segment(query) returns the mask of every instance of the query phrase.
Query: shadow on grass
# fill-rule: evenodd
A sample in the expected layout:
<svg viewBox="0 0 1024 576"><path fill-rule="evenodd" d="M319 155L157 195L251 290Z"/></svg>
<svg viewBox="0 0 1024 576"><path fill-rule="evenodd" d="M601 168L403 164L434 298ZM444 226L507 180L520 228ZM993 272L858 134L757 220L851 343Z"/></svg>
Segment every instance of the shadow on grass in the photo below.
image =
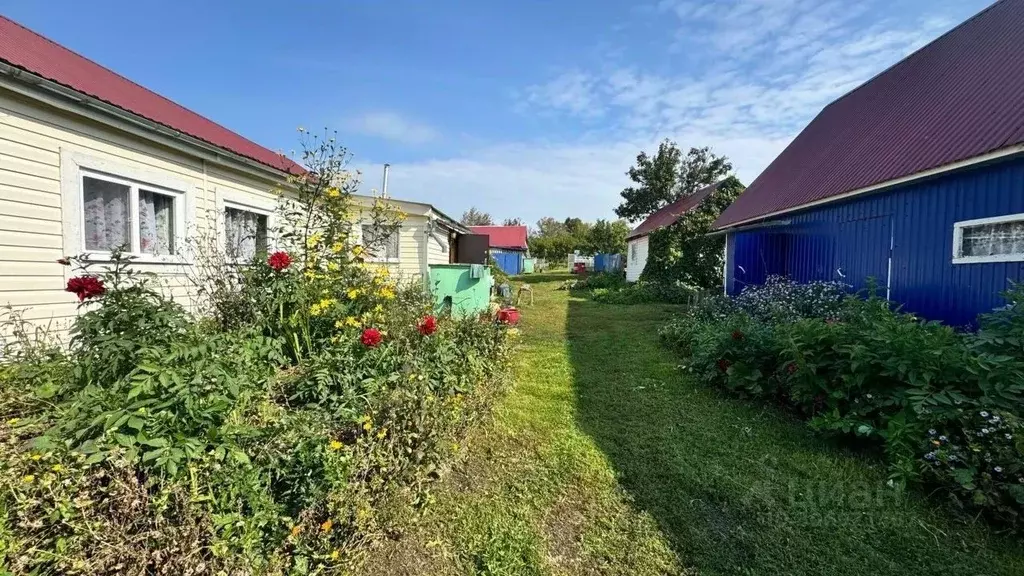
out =
<svg viewBox="0 0 1024 576"><path fill-rule="evenodd" d="M664 305L615 306L570 297L566 330L577 404L577 422L608 458L635 505L653 516L683 562L704 574L823 574L836 575L889 574L1024 574L1024 550L1019 543L997 535L983 526L960 523L945 510L916 495L903 496L886 486L886 472L880 462L838 449L812 436L805 425L778 411L733 399L694 383L676 367L681 361L658 344L656 330L677 308Z"/></svg>

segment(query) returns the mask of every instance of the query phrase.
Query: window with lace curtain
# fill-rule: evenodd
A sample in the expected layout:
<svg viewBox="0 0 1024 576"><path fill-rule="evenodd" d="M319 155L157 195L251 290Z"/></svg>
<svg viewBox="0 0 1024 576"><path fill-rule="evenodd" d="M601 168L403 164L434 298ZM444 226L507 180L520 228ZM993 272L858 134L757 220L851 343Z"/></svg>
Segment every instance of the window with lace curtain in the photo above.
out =
<svg viewBox="0 0 1024 576"><path fill-rule="evenodd" d="M385 237L377 238L380 231L370 224L364 224L362 227L362 241L368 256L368 260L376 262L399 262L399 231L397 230Z"/></svg>
<svg viewBox="0 0 1024 576"><path fill-rule="evenodd" d="M996 217L958 222L954 224L953 263L958 264L993 262L1024 261L1024 213Z"/></svg>
<svg viewBox="0 0 1024 576"><path fill-rule="evenodd" d="M265 255L268 250L268 236L269 218L267 214L235 207L226 207L224 215L225 221L225 249L229 257L239 261L249 261L258 255Z"/></svg>
<svg viewBox="0 0 1024 576"><path fill-rule="evenodd" d="M82 203L83 251L105 253L119 246L133 254L148 256L173 256L179 253L176 225L179 221L179 212L185 208L181 204L182 193L162 189L142 183L104 174L92 173L82 173Z"/></svg>

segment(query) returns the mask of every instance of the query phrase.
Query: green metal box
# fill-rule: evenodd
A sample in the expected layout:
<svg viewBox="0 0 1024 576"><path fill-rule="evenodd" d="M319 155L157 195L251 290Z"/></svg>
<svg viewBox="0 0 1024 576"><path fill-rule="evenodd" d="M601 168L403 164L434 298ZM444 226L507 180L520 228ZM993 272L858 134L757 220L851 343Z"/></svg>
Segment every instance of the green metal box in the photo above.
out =
<svg viewBox="0 0 1024 576"><path fill-rule="evenodd" d="M452 314L458 316L476 315L487 311L490 303L491 273L487 266L464 264L429 264L429 277L428 286L433 295L435 312L440 313L449 308ZM473 271L474 266L478 267L475 275Z"/></svg>

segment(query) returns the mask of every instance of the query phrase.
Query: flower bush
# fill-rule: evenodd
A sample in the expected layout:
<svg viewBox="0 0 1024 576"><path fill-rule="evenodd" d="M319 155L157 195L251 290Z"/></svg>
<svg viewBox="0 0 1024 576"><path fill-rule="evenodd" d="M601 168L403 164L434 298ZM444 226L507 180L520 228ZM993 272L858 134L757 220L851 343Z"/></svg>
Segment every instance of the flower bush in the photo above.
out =
<svg viewBox="0 0 1024 576"><path fill-rule="evenodd" d="M453 456L462 433L485 414L503 389L514 336L510 328L489 321L434 317L422 285L404 285L360 261L364 247L351 244L347 235L351 178L339 172L334 143L321 141L305 158L311 172L297 181L282 215L282 250L240 266L209 267L210 273L231 281L210 284L205 317L195 317L165 295L153 278L139 272L116 250L109 266L69 257L89 280L73 284L82 306L66 349L26 336L5 347L0 370L0 483L0 566L18 574L290 574L351 572L372 540L401 530L429 500L429 490ZM381 206L383 224L401 218Z"/></svg>
<svg viewBox="0 0 1024 576"><path fill-rule="evenodd" d="M982 513L1015 526L1024 507L1024 489L1013 476L1024 468L1024 444L1017 444L1019 418L1024 406L1024 291L1019 285L1006 295L1012 304L980 318L978 333L967 334L890 309L889 303L876 297L838 296L842 287L831 284L803 286L776 279L765 288L749 288L737 298L706 299L664 327L660 333L663 342L687 358L685 366L700 380L745 396L779 404L804 416L814 431L883 445L894 484L926 483L936 485L963 509Z"/></svg>

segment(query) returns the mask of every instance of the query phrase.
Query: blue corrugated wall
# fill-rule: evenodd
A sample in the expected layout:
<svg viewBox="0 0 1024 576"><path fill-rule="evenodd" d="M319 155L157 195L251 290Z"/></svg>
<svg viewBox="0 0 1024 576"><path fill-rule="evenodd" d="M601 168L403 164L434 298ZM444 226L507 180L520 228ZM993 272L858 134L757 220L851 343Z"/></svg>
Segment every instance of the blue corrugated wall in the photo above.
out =
<svg viewBox="0 0 1024 576"><path fill-rule="evenodd" d="M508 275L517 275L522 273L523 259L525 253L518 251L508 251L491 249L490 253L499 268Z"/></svg>
<svg viewBox="0 0 1024 576"><path fill-rule="evenodd" d="M747 284L761 284L769 273L785 275L799 281L842 280L859 290L865 287L868 275L876 279L883 297L888 286L890 299L902 305L904 310L954 325L972 324L978 314L1005 304L999 294L1008 287L1008 280L1024 281L1024 262L952 264L953 223L959 221L1024 212L1024 159L1017 158L835 203L777 218L791 220L791 225L730 234L727 246L726 289L735 295Z"/></svg>

